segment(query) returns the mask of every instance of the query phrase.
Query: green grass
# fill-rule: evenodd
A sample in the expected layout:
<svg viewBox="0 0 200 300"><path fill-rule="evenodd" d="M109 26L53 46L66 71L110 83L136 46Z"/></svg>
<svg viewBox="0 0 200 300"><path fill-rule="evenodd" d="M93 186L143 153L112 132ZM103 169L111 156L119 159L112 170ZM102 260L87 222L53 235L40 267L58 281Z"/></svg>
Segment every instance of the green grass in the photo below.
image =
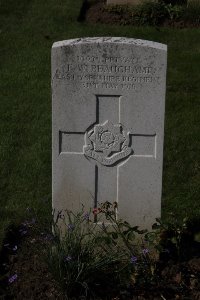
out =
<svg viewBox="0 0 200 300"><path fill-rule="evenodd" d="M80 10L81 0L76 1L70 0L48 0L44 1L34 0L2 0L0 10L0 57L1 61L0 76L1 103L0 108L0 191L0 242L9 223L17 222L24 217L26 207L34 207L39 215L49 214L51 210L51 101L50 78L50 51L53 42L65 39L88 36L124 36L152 40L168 44L168 67L165 130L164 170L163 183L163 216L166 216L169 211L175 211L179 217L187 214L191 217L200 217L200 203L199 199L200 189L199 160L199 114L200 77L199 73L200 63L200 42L199 37L200 29L189 29L179 30L150 28L150 27L138 28L127 26L92 25L76 21Z"/></svg>

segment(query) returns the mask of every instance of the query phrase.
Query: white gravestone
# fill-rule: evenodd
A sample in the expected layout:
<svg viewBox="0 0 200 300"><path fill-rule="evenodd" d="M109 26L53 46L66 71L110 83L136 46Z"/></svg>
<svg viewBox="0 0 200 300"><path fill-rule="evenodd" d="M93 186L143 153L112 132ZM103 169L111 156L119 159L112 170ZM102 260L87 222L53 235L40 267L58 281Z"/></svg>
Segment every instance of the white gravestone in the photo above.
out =
<svg viewBox="0 0 200 300"><path fill-rule="evenodd" d="M162 170L163 154L164 120L166 73L166 65L167 49L166 45L148 41L123 38L86 38L62 41L54 43L52 49L52 84L53 106L53 209L59 211L67 209L80 212L83 203L86 211L94 208L106 201L119 203L117 217L124 219L133 225L150 228L156 217L160 217L161 211Z"/></svg>

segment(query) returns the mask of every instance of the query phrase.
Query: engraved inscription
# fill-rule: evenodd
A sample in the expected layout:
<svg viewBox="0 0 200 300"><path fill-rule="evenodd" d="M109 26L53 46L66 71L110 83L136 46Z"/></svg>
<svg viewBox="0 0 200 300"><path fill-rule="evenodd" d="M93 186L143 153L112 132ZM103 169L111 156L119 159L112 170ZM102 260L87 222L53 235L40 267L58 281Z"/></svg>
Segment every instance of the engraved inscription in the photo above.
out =
<svg viewBox="0 0 200 300"><path fill-rule="evenodd" d="M113 125L111 122L107 121L103 124L99 124L95 125L93 129L86 133L86 144L84 147L84 154L89 157L95 160L103 165L108 166L112 165L118 161L123 159L127 157L132 153L132 148L128 147L129 143L129 134L123 130L122 125L120 124Z"/></svg>
<svg viewBox="0 0 200 300"><path fill-rule="evenodd" d="M69 63L61 68L56 70L54 77L59 80L65 79L66 83L74 81L79 83L83 88L88 89L94 88L95 89L101 88L115 90L119 89L126 90L136 90L142 86L140 85L147 85L159 82L159 76L157 76L157 69L149 65L140 65L138 57L106 57L84 56L76 56L76 59L74 63Z"/></svg>

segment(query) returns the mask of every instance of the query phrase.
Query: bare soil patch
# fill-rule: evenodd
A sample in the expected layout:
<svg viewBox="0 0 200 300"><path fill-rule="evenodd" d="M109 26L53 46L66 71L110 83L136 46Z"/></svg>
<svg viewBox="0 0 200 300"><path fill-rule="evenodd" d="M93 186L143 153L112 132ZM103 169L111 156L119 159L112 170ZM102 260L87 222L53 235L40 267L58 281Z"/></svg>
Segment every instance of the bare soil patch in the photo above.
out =
<svg viewBox="0 0 200 300"><path fill-rule="evenodd" d="M23 223L19 228L10 227L1 252L0 261L1 270L0 285L0 299L16 299L20 300L35 299L58 299L60 300L67 299L58 283L53 277L48 268L47 262L45 259L45 251L46 247L51 247L51 235L41 232L36 223L35 225L30 222L25 227ZM171 299L187 300L191 299L200 300L200 259L195 250L195 256L190 258L186 261L178 263L172 260L167 259L163 259L158 262L157 270L160 280L149 285L130 285L120 290L118 287L109 294L106 286L100 286L98 291L99 297L93 298L93 300L107 299L108 300L156 300L160 299L173 300ZM87 299L74 296L72 299Z"/></svg>
<svg viewBox="0 0 200 300"><path fill-rule="evenodd" d="M0 261L1 268L0 293L0 299L15 299L19 300L38 299L58 299L60 300L65 299L59 286L48 269L48 265L45 259L45 249L49 244L48 235L38 231L37 225L22 226L18 228L12 227L8 229L8 233L1 252Z"/></svg>

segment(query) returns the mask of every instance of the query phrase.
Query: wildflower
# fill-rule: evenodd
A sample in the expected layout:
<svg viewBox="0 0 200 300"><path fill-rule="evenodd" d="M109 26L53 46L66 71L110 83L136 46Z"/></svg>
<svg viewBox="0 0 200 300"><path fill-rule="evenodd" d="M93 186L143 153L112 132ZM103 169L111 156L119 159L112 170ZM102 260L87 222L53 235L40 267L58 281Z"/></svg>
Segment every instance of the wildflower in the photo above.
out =
<svg viewBox="0 0 200 300"><path fill-rule="evenodd" d="M66 262L70 262L72 259L73 258L69 255L65 257L64 260Z"/></svg>
<svg viewBox="0 0 200 300"><path fill-rule="evenodd" d="M17 278L17 274L15 274L9 278L8 281L9 283L13 283Z"/></svg>
<svg viewBox="0 0 200 300"><path fill-rule="evenodd" d="M145 255L149 253L149 249L146 248L142 250L143 255Z"/></svg>
<svg viewBox="0 0 200 300"><path fill-rule="evenodd" d="M132 256L131 259L131 263L135 264L137 261L137 257L136 256Z"/></svg>
<svg viewBox="0 0 200 300"><path fill-rule="evenodd" d="M93 213L95 216L98 212L98 209L96 208L93 209Z"/></svg>
<svg viewBox="0 0 200 300"><path fill-rule="evenodd" d="M69 231L73 231L75 227L73 224L68 224L68 226L67 226Z"/></svg>
<svg viewBox="0 0 200 300"><path fill-rule="evenodd" d="M15 245L12 250L15 251L17 251L18 248L17 245Z"/></svg>
<svg viewBox="0 0 200 300"><path fill-rule="evenodd" d="M93 214L96 215L101 212L101 209L99 208L94 208L93 210Z"/></svg>
<svg viewBox="0 0 200 300"><path fill-rule="evenodd" d="M89 213L87 213L83 216L84 220L89 220Z"/></svg>

